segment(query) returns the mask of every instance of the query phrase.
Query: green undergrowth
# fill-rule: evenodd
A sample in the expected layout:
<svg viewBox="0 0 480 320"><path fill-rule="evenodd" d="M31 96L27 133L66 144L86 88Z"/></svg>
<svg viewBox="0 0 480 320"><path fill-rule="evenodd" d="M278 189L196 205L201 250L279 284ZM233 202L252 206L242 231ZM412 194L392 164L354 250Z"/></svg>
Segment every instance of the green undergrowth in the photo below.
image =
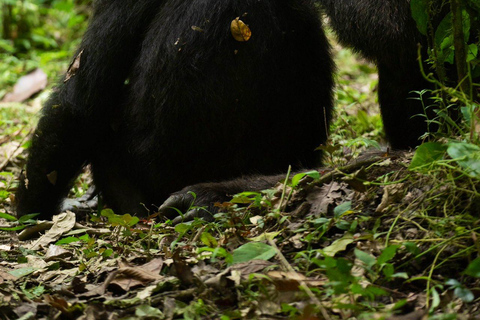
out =
<svg viewBox="0 0 480 320"><path fill-rule="evenodd" d="M33 242L23 242L19 248L1 253L6 265L17 265L10 273L20 285L18 293L3 286L3 296L10 305L26 298L39 301L46 295L55 297L51 312L73 317L86 313L110 312L121 318L137 317L165 319L169 313L173 318L196 319L227 319L264 318L270 316L303 319L309 315L323 319L385 319L394 313L408 313L417 309L435 319L470 319L477 314L480 265L478 257L478 180L466 173L457 160L438 160L437 167L424 172L415 163L420 154L418 150L412 158L412 153L371 154L353 164L290 176L273 189L260 192L245 192L236 196L228 203L217 204L219 211L212 223L199 220L174 226L168 221L160 222L154 217L142 220L130 215L119 216L108 210L89 216L89 222L76 221L82 225L65 229L64 225L75 222L75 215L65 214L58 218L63 222L52 228L62 236L52 240L44 236ZM36 247L39 242L60 252L56 255ZM67 292L59 290L58 283L71 284Z"/></svg>
<svg viewBox="0 0 480 320"><path fill-rule="evenodd" d="M403 319L391 317L404 315L408 319L477 319L480 315L480 222L480 150L478 138L478 99L464 94L460 89L441 85L433 94L438 100L429 107L437 108L435 122L441 123L441 132L427 132L424 144L410 152L394 152L386 148L376 98L377 77L374 66L352 54L350 50L333 45L338 69L336 95L336 115L327 144L320 147L325 155L325 167L297 175L289 174L271 189L260 192L245 191L226 203L218 203L214 221L195 220L175 226L154 214L146 218L116 214L107 208L82 218L64 212L52 222L37 223L34 216L26 216L18 221L12 211L16 181L28 151L28 136L37 117L36 112L47 94L43 93L22 104L0 104L0 117L0 319L105 319ZM58 64L49 62L49 79L57 78L66 68L75 42L67 41L68 32L59 37L66 40L55 47L31 49L23 52L21 43L10 42L16 53L1 53L9 59L0 59L0 69L9 70L10 76L0 79L0 94L9 91L17 79L33 67L41 66L42 55L58 56ZM81 195L91 182L87 174L77 181L72 194ZM458 107L460 120L452 121L447 110ZM69 52L56 54L60 47ZM16 232L28 226L18 237Z"/></svg>

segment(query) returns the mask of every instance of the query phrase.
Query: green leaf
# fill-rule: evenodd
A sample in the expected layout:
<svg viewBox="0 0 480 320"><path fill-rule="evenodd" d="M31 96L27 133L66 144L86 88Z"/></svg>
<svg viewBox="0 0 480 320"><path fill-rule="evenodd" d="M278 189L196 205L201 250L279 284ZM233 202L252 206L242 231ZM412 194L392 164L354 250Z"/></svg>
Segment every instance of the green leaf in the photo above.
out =
<svg viewBox="0 0 480 320"><path fill-rule="evenodd" d="M80 241L80 239L76 237L69 237L62 239L56 242L55 244L57 245L61 245L68 244Z"/></svg>
<svg viewBox="0 0 480 320"><path fill-rule="evenodd" d="M110 218L112 218L116 216L118 217L113 211L112 209L103 209L101 212L101 216L103 216L109 219L110 222Z"/></svg>
<svg viewBox="0 0 480 320"><path fill-rule="evenodd" d="M275 248L263 243L259 242L250 242L245 244L233 251L233 264L254 260L268 260L275 256L276 252Z"/></svg>
<svg viewBox="0 0 480 320"><path fill-rule="evenodd" d="M399 245L390 245L382 251L381 255L377 258L377 263L380 265L384 264L391 260L396 254L397 249L401 246Z"/></svg>
<svg viewBox="0 0 480 320"><path fill-rule="evenodd" d="M407 250L409 252L415 256L421 253L421 251L418 247L416 243L412 242L404 242L403 244Z"/></svg>
<svg viewBox="0 0 480 320"><path fill-rule="evenodd" d="M387 291L379 287L374 286L370 285L365 289L366 291L366 292L371 294L376 297L377 296L384 296L388 295Z"/></svg>
<svg viewBox="0 0 480 320"><path fill-rule="evenodd" d="M467 267L464 273L468 275L473 277L480 278L480 258L477 258L471 262Z"/></svg>
<svg viewBox="0 0 480 320"><path fill-rule="evenodd" d="M190 225L183 223L179 223L181 224L176 225L174 229L177 233L182 234L186 233L191 227Z"/></svg>
<svg viewBox="0 0 480 320"><path fill-rule="evenodd" d="M461 286L461 284L458 280L454 279L449 279L444 283L447 285L453 288L455 288Z"/></svg>
<svg viewBox="0 0 480 320"><path fill-rule="evenodd" d="M2 49L4 51L12 53L16 51L15 50L14 46L12 46L11 41L6 40L2 39L0 39L0 49Z"/></svg>
<svg viewBox="0 0 480 320"><path fill-rule="evenodd" d="M407 273L405 272L399 272L394 274L393 273L392 278L397 278L408 279L409 277Z"/></svg>
<svg viewBox="0 0 480 320"><path fill-rule="evenodd" d="M213 248L218 246L218 242L217 241L211 234L207 232L203 232L200 237L200 240L207 246Z"/></svg>
<svg viewBox="0 0 480 320"><path fill-rule="evenodd" d="M452 46L453 46L452 25L452 16L451 12L444 17L440 23L435 31L435 44L437 48L443 50ZM445 43L445 39L451 39L446 42Z"/></svg>
<svg viewBox="0 0 480 320"><path fill-rule="evenodd" d="M461 112L466 122L470 124L472 120L473 119L474 119L476 114L479 109L479 107L477 104L473 103L469 104L466 105L468 106L461 107Z"/></svg>
<svg viewBox="0 0 480 320"><path fill-rule="evenodd" d="M27 227L24 225L19 225L21 226L9 227L4 227L0 228L0 230L5 231L16 231L21 230Z"/></svg>
<svg viewBox="0 0 480 320"><path fill-rule="evenodd" d="M256 199L260 197L261 199L261 193L259 192L241 192L243 193L235 194L232 199L232 200L229 201L232 203L245 204L249 204L255 202Z"/></svg>
<svg viewBox="0 0 480 320"><path fill-rule="evenodd" d="M31 214L28 214L23 216L18 219L18 222L21 224L27 223L28 221L33 219L35 217L39 215L39 213L35 213Z"/></svg>
<svg viewBox="0 0 480 320"><path fill-rule="evenodd" d="M347 213L350 211L351 211L351 201L347 201L335 207L334 212L334 217L337 218L338 218Z"/></svg>
<svg viewBox="0 0 480 320"><path fill-rule="evenodd" d="M476 59L478 55L478 46L475 44L469 44L467 48L467 62L470 62Z"/></svg>
<svg viewBox="0 0 480 320"><path fill-rule="evenodd" d="M480 179L480 147L476 145L468 143L462 142L453 142L448 144L447 154L452 158L456 160L460 167L464 169L466 174L470 176L475 178Z"/></svg>
<svg viewBox="0 0 480 320"><path fill-rule="evenodd" d="M125 225L130 227L135 225L139 222L139 218L135 216L131 216L130 214L124 214L122 217L122 219L124 223L123 225L125 226Z"/></svg>
<svg viewBox="0 0 480 320"><path fill-rule="evenodd" d="M139 222L139 218L135 216L131 216L130 214L118 215L113 212L113 210L109 209L105 209L101 211L101 216L107 217L107 218L109 222L112 226L117 226L130 227L138 223Z"/></svg>
<svg viewBox="0 0 480 320"><path fill-rule="evenodd" d="M135 316L144 319L144 318L153 319L164 319L164 316L162 312L157 308L152 307L148 305L141 305L135 308Z"/></svg>
<svg viewBox="0 0 480 320"><path fill-rule="evenodd" d="M439 306L441 301L440 296L437 291L435 287L432 287L431 290L432 300L432 304L430 308L431 311L435 309Z"/></svg>
<svg viewBox="0 0 480 320"><path fill-rule="evenodd" d="M26 267L24 268L17 269L7 272L10 274L18 278L28 275L32 273L37 270L39 269L35 267Z"/></svg>
<svg viewBox="0 0 480 320"><path fill-rule="evenodd" d="M418 29L423 35L427 35L427 31L428 21L429 19L427 11L428 5L428 0L411 0L410 5L412 13L412 17L413 17L416 23Z"/></svg>
<svg viewBox="0 0 480 320"><path fill-rule="evenodd" d="M272 240L281 233L279 231L277 232L265 232L256 237L248 238L248 240L255 242L263 241L268 240Z"/></svg>
<svg viewBox="0 0 480 320"><path fill-rule="evenodd" d="M88 234L85 234L81 236L80 235L79 240L86 242L90 241L91 238L90 237Z"/></svg>
<svg viewBox="0 0 480 320"><path fill-rule="evenodd" d="M303 177L308 176L314 179L318 179L320 178L320 174L318 171L314 170L311 171L297 174L292 178L291 186L294 187L296 187Z"/></svg>
<svg viewBox="0 0 480 320"><path fill-rule="evenodd" d="M384 275L387 277L385 278L391 278L393 276L394 272L394 268L393 264L389 263L386 263L383 268L382 270Z"/></svg>
<svg viewBox="0 0 480 320"><path fill-rule="evenodd" d="M373 267L376 263L376 258L371 255L356 248L354 252L356 257L361 261L369 268Z"/></svg>
<svg viewBox="0 0 480 320"><path fill-rule="evenodd" d="M420 169L424 170L429 169L432 164L439 160L443 159L446 149L447 151L447 146L443 144L434 142L428 142L419 146L416 151L409 167L409 170L420 170Z"/></svg>
<svg viewBox="0 0 480 320"><path fill-rule="evenodd" d="M11 193L5 190L0 190L0 200L6 199L9 195Z"/></svg>
<svg viewBox="0 0 480 320"><path fill-rule="evenodd" d="M341 238L336 240L330 245L324 248L322 251L324 255L331 257L335 256L335 254L346 249L349 244L353 243L353 237L351 234L347 233Z"/></svg>
<svg viewBox="0 0 480 320"><path fill-rule="evenodd" d="M111 256L113 254L113 250L111 249L106 249L101 253L103 257L107 258Z"/></svg>
<svg viewBox="0 0 480 320"><path fill-rule="evenodd" d="M0 218L7 219L5 220L12 221L17 221L17 218L13 216L6 213L0 212Z"/></svg>
<svg viewBox="0 0 480 320"><path fill-rule="evenodd" d="M472 292L468 289L462 286L455 288L454 293L455 295L463 301L469 303L467 302L471 302L474 300L474 296Z"/></svg>

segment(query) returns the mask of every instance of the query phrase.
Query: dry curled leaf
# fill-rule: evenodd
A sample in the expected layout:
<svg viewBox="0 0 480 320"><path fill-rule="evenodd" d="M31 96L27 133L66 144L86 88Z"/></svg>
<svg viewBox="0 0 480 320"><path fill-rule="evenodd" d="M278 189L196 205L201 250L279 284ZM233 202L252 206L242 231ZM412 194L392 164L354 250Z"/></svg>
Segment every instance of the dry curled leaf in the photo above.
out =
<svg viewBox="0 0 480 320"><path fill-rule="evenodd" d="M197 26L191 26L191 29L195 31L202 32L203 32L205 31L201 28Z"/></svg>
<svg viewBox="0 0 480 320"><path fill-rule="evenodd" d="M232 20L231 25L231 31L232 35L235 40L240 42L244 42L248 41L251 37L252 33L249 27L238 17L236 19Z"/></svg>
<svg viewBox="0 0 480 320"><path fill-rule="evenodd" d="M82 49L78 54L70 65L65 78L64 83L65 83L73 77L79 69L80 68L81 56L84 50Z"/></svg>
<svg viewBox="0 0 480 320"><path fill-rule="evenodd" d="M57 180L58 176L58 175L57 171L53 171L51 172L46 175L47 177L47 178L52 185L56 185Z"/></svg>

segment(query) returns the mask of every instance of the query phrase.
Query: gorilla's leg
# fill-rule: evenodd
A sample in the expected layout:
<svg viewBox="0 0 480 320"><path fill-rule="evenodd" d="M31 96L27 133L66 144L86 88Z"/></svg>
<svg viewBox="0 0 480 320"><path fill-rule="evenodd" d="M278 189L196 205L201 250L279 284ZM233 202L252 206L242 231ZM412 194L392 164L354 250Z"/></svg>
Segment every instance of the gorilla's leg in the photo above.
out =
<svg viewBox="0 0 480 320"><path fill-rule="evenodd" d="M74 179L84 164L90 160L92 154L99 151L97 142L102 140L106 131L111 130L110 126L115 120L115 114L121 114L120 100L123 95L124 84L129 74L134 59L139 52L143 34L163 0L134 0L110 1L104 0L99 2L89 27L86 33L68 76L53 95L43 110L43 115L34 134L27 164L26 174L22 176L16 197L17 203L17 215L21 216L30 213L40 213L40 218L48 218L59 210L62 198L66 196Z"/></svg>
<svg viewBox="0 0 480 320"><path fill-rule="evenodd" d="M416 146L420 143L419 137L429 130L436 130L436 128L428 128L423 103L428 106L428 101L421 101L418 94L411 92L432 88L431 84L425 80L419 70L419 65L417 59L417 44L421 43L424 48L422 53L426 58L426 40L417 29L415 22L411 16L409 1L405 0L319 0L330 20L330 24L336 33L341 43L352 48L377 64L379 72L379 99L386 135L393 148L406 149ZM426 111L430 119L433 115L431 109Z"/></svg>
<svg viewBox="0 0 480 320"><path fill-rule="evenodd" d="M379 78L379 87L378 87L380 107L385 131L387 139L394 149L407 149L415 146L421 143L420 137L427 132L432 132L437 130L439 126L432 124L428 124L429 119L433 119L435 110L431 107L432 101L428 100L429 94L427 93L420 95L418 91L431 88L431 84L424 80L420 73L418 63L414 62L415 66L406 67L394 66L380 63L378 66ZM410 72L399 72L398 68L406 68Z"/></svg>

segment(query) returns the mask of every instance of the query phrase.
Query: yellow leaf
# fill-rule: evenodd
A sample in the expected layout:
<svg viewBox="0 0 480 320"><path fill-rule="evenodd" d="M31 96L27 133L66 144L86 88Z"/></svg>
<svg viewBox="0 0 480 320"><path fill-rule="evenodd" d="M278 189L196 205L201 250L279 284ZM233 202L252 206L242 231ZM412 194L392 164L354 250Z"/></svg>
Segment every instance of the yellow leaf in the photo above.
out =
<svg viewBox="0 0 480 320"><path fill-rule="evenodd" d="M251 37L252 34L250 28L238 17L232 21L231 24L231 32L233 37L236 41L243 42L248 41Z"/></svg>

